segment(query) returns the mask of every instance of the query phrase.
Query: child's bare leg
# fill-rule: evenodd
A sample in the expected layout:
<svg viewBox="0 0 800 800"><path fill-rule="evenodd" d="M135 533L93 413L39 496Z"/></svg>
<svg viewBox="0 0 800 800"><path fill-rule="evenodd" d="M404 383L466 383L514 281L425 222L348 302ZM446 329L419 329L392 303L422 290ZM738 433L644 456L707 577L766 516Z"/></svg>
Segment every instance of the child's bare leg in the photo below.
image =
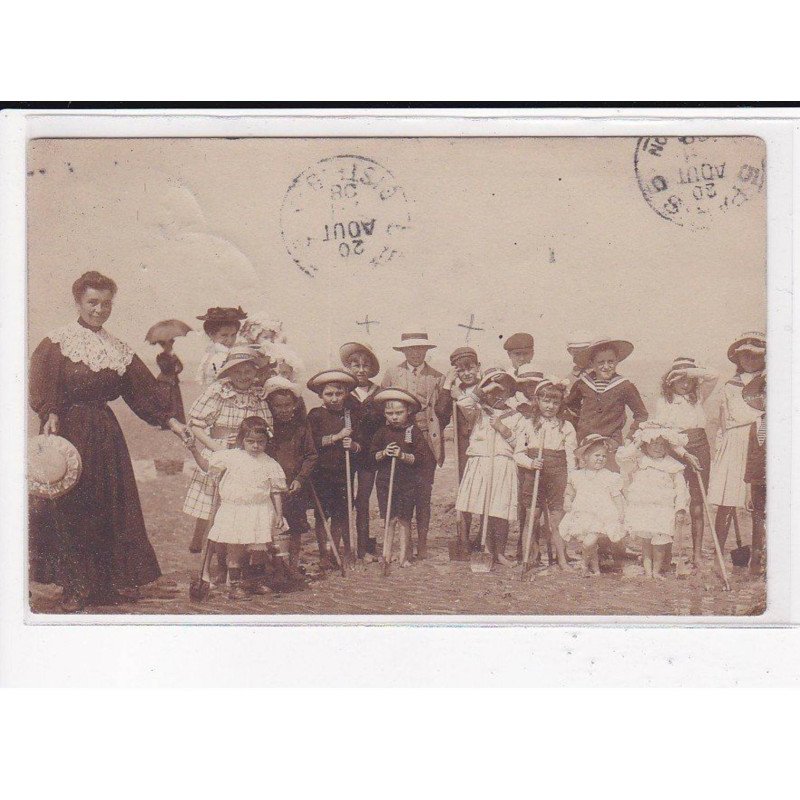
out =
<svg viewBox="0 0 800 800"><path fill-rule="evenodd" d="M699 566L702 559L702 547L704 532L704 521L703 508L702 504L694 504L690 506L691 530L693 549L692 561L695 566Z"/></svg>
<svg viewBox="0 0 800 800"><path fill-rule="evenodd" d="M508 520L494 517L490 517L490 526L491 534L493 539L495 560L502 565L508 567L513 567L516 563L508 558L505 553L507 545L509 526Z"/></svg>
<svg viewBox="0 0 800 800"><path fill-rule="evenodd" d="M653 576L653 546L650 540L646 539L642 539L642 550L644 573L645 577L652 578Z"/></svg>
<svg viewBox="0 0 800 800"><path fill-rule="evenodd" d="M662 570L664 567L668 550L671 545L652 545L653 555L653 564L652 568L653 572L653 577L661 580L665 580Z"/></svg>
<svg viewBox="0 0 800 800"><path fill-rule="evenodd" d="M715 528L721 551L724 553L724 548L727 537L731 517L736 511L734 507L726 506L719 506L715 518Z"/></svg>
<svg viewBox="0 0 800 800"><path fill-rule="evenodd" d="M584 575L589 575L590 573L591 554L592 546L584 544L581 550L581 573Z"/></svg>
<svg viewBox="0 0 800 800"><path fill-rule="evenodd" d="M564 570L568 568L568 564L566 556L566 547L564 542L559 533L559 527L560 522L563 517L564 512L560 510L549 511L550 527L550 536L556 550L557 562L560 569Z"/></svg>
<svg viewBox="0 0 800 800"><path fill-rule="evenodd" d="M411 528L410 520L395 518L395 530L399 538L400 548L399 563L401 567L407 567L411 565L410 559L412 551Z"/></svg>
<svg viewBox="0 0 800 800"><path fill-rule="evenodd" d="M596 575L600 575L599 541L592 546L591 554L590 569L592 574Z"/></svg>

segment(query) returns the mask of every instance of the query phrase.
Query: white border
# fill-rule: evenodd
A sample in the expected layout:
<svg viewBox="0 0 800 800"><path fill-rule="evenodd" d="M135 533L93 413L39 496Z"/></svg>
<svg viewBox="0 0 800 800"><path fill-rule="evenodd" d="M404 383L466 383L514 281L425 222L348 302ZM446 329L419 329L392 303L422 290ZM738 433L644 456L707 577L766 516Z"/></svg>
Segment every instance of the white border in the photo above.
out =
<svg viewBox="0 0 800 800"><path fill-rule="evenodd" d="M571 625L586 631L610 624L631 634L648 626L696 628L700 626L754 628L800 621L800 593L792 590L800 559L790 546L790 474L793 436L787 435L792 422L792 209L800 184L795 178L794 143L800 141L798 117L780 109L758 109L753 117L740 109L615 110L611 109L527 110L445 110L411 114L394 111L218 111L26 112L4 111L0 117L0 254L5 311L0 320L0 351L6 375L14 378L1 400L0 450L6 459L0 498L5 511L0 549L0 682L12 640L40 647L41 657L48 659L45 641L72 648L69 631L81 625L80 640L140 638L146 628L148 637L175 640L175 625L183 625L181 646L190 646L200 629L216 638L218 632L244 640L259 627L272 626L271 638L297 633L307 646L312 636L318 642L327 626L336 626L325 637L365 631L364 626L380 626L366 642L361 635L359 647L373 648L388 632L397 637L415 632L442 637L461 631L505 633L504 640L517 639L533 625L562 637ZM24 487L23 475L25 347L19 332L25 330L25 151L28 138L59 136L500 136L634 136L651 135L758 135L766 141L768 157L768 287L770 355L769 549L770 561L767 613L760 617L742 617L404 616L167 616L115 615L70 617L28 614L20 564L24 564Z"/></svg>

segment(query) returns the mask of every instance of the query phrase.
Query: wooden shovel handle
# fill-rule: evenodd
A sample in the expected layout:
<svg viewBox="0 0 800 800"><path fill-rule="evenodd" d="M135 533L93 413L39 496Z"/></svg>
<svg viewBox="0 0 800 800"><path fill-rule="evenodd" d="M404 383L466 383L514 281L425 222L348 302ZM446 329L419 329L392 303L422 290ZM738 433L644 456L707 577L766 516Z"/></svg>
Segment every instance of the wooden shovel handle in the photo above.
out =
<svg viewBox="0 0 800 800"><path fill-rule="evenodd" d="M523 572L526 570L529 560L534 521L535 512L538 499L538 494L541 472L541 470L535 470L533 493L524 532L523 547ZM544 428L541 429L538 452L538 459L542 459L543 455L545 433Z"/></svg>

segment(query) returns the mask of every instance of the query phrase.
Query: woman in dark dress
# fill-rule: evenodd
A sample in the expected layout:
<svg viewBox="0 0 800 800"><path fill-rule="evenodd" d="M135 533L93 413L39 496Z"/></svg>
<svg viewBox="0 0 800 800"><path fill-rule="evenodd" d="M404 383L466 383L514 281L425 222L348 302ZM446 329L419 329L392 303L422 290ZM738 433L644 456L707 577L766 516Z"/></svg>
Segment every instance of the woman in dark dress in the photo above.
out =
<svg viewBox="0 0 800 800"><path fill-rule="evenodd" d="M88 604L113 604L119 601L118 589L132 589L156 580L161 574L155 553L148 540L131 461L122 431L108 403L121 395L132 410L148 424L168 429L185 439L187 427L170 416L158 401L157 381L132 349L102 328L110 315L116 288L114 281L96 272L87 272L71 287L80 313L79 319L51 333L37 347L31 359L29 403L41 420L41 434L59 434L74 444L82 459L82 474L76 486L62 497L41 506L32 505L30 532L31 580L63 586L62 610L78 611Z"/></svg>
<svg viewBox="0 0 800 800"><path fill-rule="evenodd" d="M167 405L166 410L169 415L182 423L186 422L184 409L179 382L179 376L183 369L183 364L179 358L173 351L174 339L158 342L163 351L156 356L156 361L160 371L157 379L162 387Z"/></svg>

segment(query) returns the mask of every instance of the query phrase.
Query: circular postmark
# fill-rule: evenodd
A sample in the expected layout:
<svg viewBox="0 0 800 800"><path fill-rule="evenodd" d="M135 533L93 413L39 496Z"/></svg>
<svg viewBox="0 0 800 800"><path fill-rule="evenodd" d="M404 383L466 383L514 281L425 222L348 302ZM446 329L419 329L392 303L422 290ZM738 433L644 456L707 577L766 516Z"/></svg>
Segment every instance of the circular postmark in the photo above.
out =
<svg viewBox="0 0 800 800"><path fill-rule="evenodd" d="M290 185L285 195L281 212L281 232L288 252L294 262L305 274L314 277L324 268L335 269L365 265L378 269L402 257L403 236L410 228L410 217L405 193L390 171L372 159L355 155L340 155L321 160L298 175Z"/></svg>
<svg viewBox="0 0 800 800"><path fill-rule="evenodd" d="M765 147L763 140L755 137L643 137L638 140L634 158L635 172L640 189L650 207L662 218L678 225L696 229L708 228L715 219L744 205L763 190L766 176Z"/></svg>

